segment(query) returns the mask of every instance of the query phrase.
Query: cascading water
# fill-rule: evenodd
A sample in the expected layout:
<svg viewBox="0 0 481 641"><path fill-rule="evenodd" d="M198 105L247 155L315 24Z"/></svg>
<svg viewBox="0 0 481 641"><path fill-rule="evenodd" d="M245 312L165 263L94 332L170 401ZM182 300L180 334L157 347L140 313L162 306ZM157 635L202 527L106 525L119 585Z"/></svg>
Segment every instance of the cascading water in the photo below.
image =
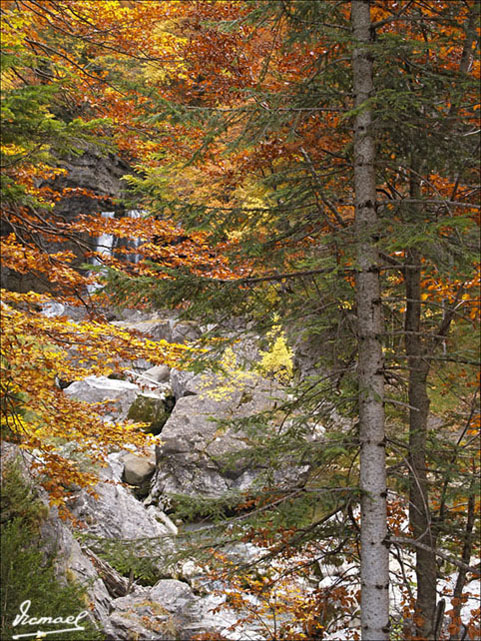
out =
<svg viewBox="0 0 481 641"><path fill-rule="evenodd" d="M99 254L107 257L111 257L114 244L114 236L111 234L105 233L97 237L95 251ZM101 286L97 281L87 286L88 292L92 293L98 290ZM100 213L102 217L108 219L114 217L115 213L114 211ZM101 265L102 263L100 259L95 255L92 260L92 265Z"/></svg>
<svg viewBox="0 0 481 641"><path fill-rule="evenodd" d="M113 251L115 238L112 234L104 233L97 238L96 243L95 250L98 254L110 257ZM142 240L140 237L134 237L129 241L129 245L134 251L130 254L128 254L128 259L136 264L140 261L140 256L138 252L138 248ZM143 210L127 210L127 216L132 219L139 218L147 212ZM97 281L88 286L89 293L92 293L98 290L101 286ZM112 218L115 216L115 212L102 212L101 215L104 218ZM102 265L102 261L96 256L91 261L92 265Z"/></svg>
<svg viewBox="0 0 481 641"><path fill-rule="evenodd" d="M133 237L131 241L131 245L132 245L135 252L130 255L132 261L136 264L139 262L140 257L138 252L138 248L141 242L141 238L137 237ZM144 210L131 210L127 212L127 216L132 219L136 219L139 218L146 213Z"/></svg>
<svg viewBox="0 0 481 641"><path fill-rule="evenodd" d="M114 242L114 237L112 234L104 233L97 238L96 247L96 252L106 256L111 256ZM104 218L113 218L116 212L102 212L101 215ZM100 265L101 261L95 256L92 261L92 264L96 265Z"/></svg>

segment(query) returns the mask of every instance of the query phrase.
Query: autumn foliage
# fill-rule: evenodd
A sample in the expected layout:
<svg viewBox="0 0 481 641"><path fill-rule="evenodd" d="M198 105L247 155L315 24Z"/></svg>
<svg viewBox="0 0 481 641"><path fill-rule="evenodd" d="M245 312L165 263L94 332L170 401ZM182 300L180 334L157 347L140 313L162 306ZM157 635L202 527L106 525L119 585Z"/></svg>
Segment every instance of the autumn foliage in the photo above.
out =
<svg viewBox="0 0 481 641"><path fill-rule="evenodd" d="M68 398L58 387L57 380L70 382L91 374L102 375L119 374L139 357L154 363L177 364L186 356L186 347L150 341L106 323L95 299L102 301L102 294L95 285L99 276L79 267L94 257L95 239L107 232L121 239L141 238L143 242L137 253L150 259L151 263L126 263L121 248L115 257L97 253L97 262L124 271L129 275L152 274L157 278L173 278L169 273L180 265L205 274L230 275L221 252L207 242L205 233L186 234L177 223L154 219L108 219L80 214L74 221L57 214L54 204L81 196L95 200L101 213L104 197L84 189L56 187L55 179L67 174L61 159L94 146L104 152L116 150L131 164L164 147L148 141L149 128L138 117L148 113L148 101L143 93L117 82L120 68L127 74L134 60L136 67L126 85L142 78L147 64L158 66L166 46L161 28L158 41L146 38L149 24L170 19L177 8L153 3L124 7L117 3L53 2L41 3L34 2L2 2L2 232L1 243L2 265L6 273L34 276L44 294L2 291L2 435L20 443L23 448L36 452L35 462L54 502L63 505L65 490L76 485L91 485L96 481L89 465L68 459L59 452L66 441L78 441L81 461L88 455L92 463L100 463L113 447L139 448L146 444L146 436L131 424L111 424L102 420L103 407L92 408ZM62 316L51 318L39 312L51 303L53 292L56 300L82 308L86 313L86 321L74 322ZM175 44L168 43L170 57Z"/></svg>
<svg viewBox="0 0 481 641"><path fill-rule="evenodd" d="M351 72L350 2L249 2L230 0L149 1L2 0L2 171L1 247L3 270L33 277L41 293L2 290L2 435L35 454L35 464L54 502L62 506L69 487L96 483L86 456L99 465L112 447L142 448L147 439L134 424L105 422L102 407L91 408L67 398L55 382L122 372L136 358L179 367L193 352L188 347L153 341L106 323L105 312L114 302L144 308L169 298L183 312L199 308L214 317L234 302L234 314L248 314L264 331L276 311L268 340L282 335L278 321L292 322L299 335L312 327L316 338L327 328L331 373L315 383L303 381L296 392L313 416L322 404L319 390L338 403L343 418L356 416L355 257L352 121L355 116ZM389 536L409 539L413 531L403 525L415 463L404 436L415 412L408 392L419 380L440 428L426 427L422 465L426 488L423 509L437 545L460 549L465 567L476 548L472 535L477 504L470 479L478 476L479 403L473 330L479 329L479 170L474 158L479 151L479 5L474 1L371 0L376 93L368 104L374 113L377 148L377 209L381 223L374 240L379 249L385 327L384 344L390 480ZM349 588L349 576L332 589L292 598L294 579L247 575L234 579L229 604L249 612L248 617L280 616L288 638L321 638L339 612L354 612L357 607L358 592ZM92 150L101 155L116 154L130 169L124 179L126 199L113 217L101 216L107 197L82 188L62 187L66 160ZM316 554L331 554L307 541L302 561L286 527L271 537L267 528L249 531L249 539L277 551L282 548L294 574L302 564L311 567ZM403 588L404 638L418 638L423 624L412 591ZM459 632L467 569L454 590L444 638L454 639ZM342 553L356 563L358 524L350 502L342 506L346 535ZM53 300L83 309L85 320L79 322L40 313ZM80 196L96 203L94 215L86 211L70 218L58 213L58 204ZM355 438L348 435L339 455L346 476L357 470ZM343 489L348 482L335 461L315 464ZM116 238L116 249L107 256L94 242L105 233ZM79 461L67 460L60 450L67 440L79 442ZM295 379L290 350L284 342L278 346L289 365L285 384ZM465 633L472 639L479 628L479 611L473 614ZM120 216L131 204L143 213L137 217ZM416 355L407 345L414 334L419 337ZM420 296L408 296L414 280ZM129 260L135 238L137 261Z"/></svg>

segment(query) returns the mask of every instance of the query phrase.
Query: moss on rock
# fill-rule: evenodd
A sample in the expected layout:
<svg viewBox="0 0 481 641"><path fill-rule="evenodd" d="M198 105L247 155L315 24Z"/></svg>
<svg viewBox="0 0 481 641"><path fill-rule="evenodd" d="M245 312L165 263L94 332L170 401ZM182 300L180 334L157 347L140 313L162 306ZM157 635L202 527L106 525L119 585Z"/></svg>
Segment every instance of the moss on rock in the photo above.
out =
<svg viewBox="0 0 481 641"><path fill-rule="evenodd" d="M159 434L167 421L173 408L173 401L172 397L168 396L164 399L159 398L143 394L138 396L131 406L128 412L127 418L134 421L148 424L144 431L155 435Z"/></svg>

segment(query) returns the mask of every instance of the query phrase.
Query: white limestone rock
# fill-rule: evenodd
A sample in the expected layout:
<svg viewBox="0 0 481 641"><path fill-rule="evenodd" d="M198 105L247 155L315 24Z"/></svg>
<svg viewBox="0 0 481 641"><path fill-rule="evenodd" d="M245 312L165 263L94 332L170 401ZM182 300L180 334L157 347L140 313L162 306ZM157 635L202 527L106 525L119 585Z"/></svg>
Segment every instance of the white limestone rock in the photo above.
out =
<svg viewBox="0 0 481 641"><path fill-rule="evenodd" d="M115 418L119 420L126 418L129 408L141 392L140 386L128 381L113 379L108 378L104 376L89 376L81 380L76 381L67 387L63 392L68 396L77 400L89 403L98 403L108 401L112 402L113 406L113 410L107 418Z"/></svg>

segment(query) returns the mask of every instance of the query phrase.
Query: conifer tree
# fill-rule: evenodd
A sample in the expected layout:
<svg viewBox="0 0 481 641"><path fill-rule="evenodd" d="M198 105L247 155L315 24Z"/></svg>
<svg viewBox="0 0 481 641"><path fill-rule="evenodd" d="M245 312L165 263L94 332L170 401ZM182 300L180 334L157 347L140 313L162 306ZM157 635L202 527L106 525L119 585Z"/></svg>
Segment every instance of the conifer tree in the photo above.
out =
<svg viewBox="0 0 481 641"><path fill-rule="evenodd" d="M359 421L360 454L361 528L360 540L361 546L361 619L362 639L368 641L389 639L389 565L386 538L387 534L385 437L384 414L384 369L381 337L383 332L379 266L378 236L379 224L376 208L376 157L372 113L368 101L374 97L372 52L368 49L372 39L370 11L369 3L362 0L353 0L351 10L354 44L352 65L354 98L356 109L354 147L354 186L356 234L358 238L356 287L358 351Z"/></svg>
<svg viewBox="0 0 481 641"><path fill-rule="evenodd" d="M394 331L383 338L387 362L383 368L380 354L375 375L382 390L381 375L389 381L388 420L408 424L409 443L389 443L409 450L404 469L410 481L409 506L415 538L390 536L391 545L415 547L418 588L404 627L405 634L432 638L436 625L439 531L447 532L446 491L443 496L443 514L434 528L430 505L433 499L432 475L450 485L452 476L429 443L435 437L428 429L428 386L433 382L432 362L461 308L472 321L476 316L475 220L478 210L472 157L478 143L475 113L476 80L480 62L474 61L476 2L440 2L433 8L420 1L402 4L378 3L275 2L238 4L239 11L227 4L234 31L240 23L250 47L265 52L264 64L256 67L256 82L233 81L229 101L221 109L207 80L196 105L186 105L181 95L172 96L178 116L209 132L189 169L198 187L191 200L173 184L158 190L154 174L137 187L147 189L151 200L199 227L215 229L220 237L236 239L231 257L247 276L237 280L193 278L183 274L172 288L163 282L161 294L189 304L188 313L211 312L216 319L230 297L240 312L266 318L258 309L275 303L285 320L299 318L304 328L330 304L339 314L324 314L316 331L331 320L339 327L354 322L350 310L354 310L359 324L366 299L358 290L357 305L353 306L350 275L362 270L354 249L367 240L352 223L356 140L352 141L349 123L372 112L371 134L376 145L376 197L370 198L377 228L370 236L377 258L371 277L379 270L382 295L374 297L387 315ZM361 104L354 105L348 60L353 46L348 19L355 5L372 11L370 51L373 58L374 92ZM340 369L331 379L342 392L341 404L353 399L351 384L362 387L361 351L356 374L351 370L353 339L345 336L342 347L333 360ZM211 40L232 32L225 22L215 30L215 20L208 10L199 17L199 43L204 24ZM201 196L202 180L194 169L201 158L214 185L207 200ZM138 286L159 299L158 283L146 280ZM200 68L205 61L201 45L197 59L189 49L191 68ZM451 451L449 429L438 446ZM390 485L395 492L404 493L405 479ZM265 287L275 297L257 296L254 289ZM253 195L253 185L262 185L249 205L247 185ZM326 392L318 380L313 397ZM221 158L224 171L216 171L216 160ZM460 358L445 353L446 362ZM458 320L457 331L462 333L463 319ZM407 416L395 408L408 408ZM405 370L407 394L403 390Z"/></svg>

